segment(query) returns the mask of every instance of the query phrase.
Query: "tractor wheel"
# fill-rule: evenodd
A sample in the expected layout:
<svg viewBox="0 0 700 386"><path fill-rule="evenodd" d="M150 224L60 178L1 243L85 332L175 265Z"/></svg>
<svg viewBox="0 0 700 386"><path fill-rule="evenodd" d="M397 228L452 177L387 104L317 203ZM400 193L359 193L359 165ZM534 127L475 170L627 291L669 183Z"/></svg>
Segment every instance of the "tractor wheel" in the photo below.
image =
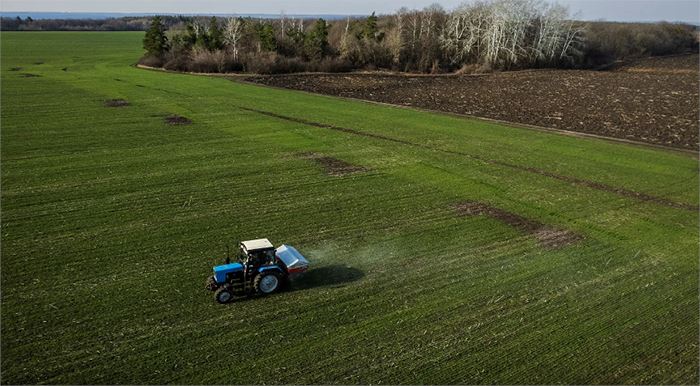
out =
<svg viewBox="0 0 700 386"><path fill-rule="evenodd" d="M216 290L218 286L214 278L214 276L209 276L206 281L205 288L210 291L212 291Z"/></svg>
<svg viewBox="0 0 700 386"><path fill-rule="evenodd" d="M254 282L254 289L257 294L266 295L271 294L275 292L282 287L282 279L281 275L277 272L264 272L255 277Z"/></svg>
<svg viewBox="0 0 700 386"><path fill-rule="evenodd" d="M232 290L229 286L223 286L216 290L215 294L214 295L217 302L221 304L225 304L231 302L233 299L233 295L234 297Z"/></svg>

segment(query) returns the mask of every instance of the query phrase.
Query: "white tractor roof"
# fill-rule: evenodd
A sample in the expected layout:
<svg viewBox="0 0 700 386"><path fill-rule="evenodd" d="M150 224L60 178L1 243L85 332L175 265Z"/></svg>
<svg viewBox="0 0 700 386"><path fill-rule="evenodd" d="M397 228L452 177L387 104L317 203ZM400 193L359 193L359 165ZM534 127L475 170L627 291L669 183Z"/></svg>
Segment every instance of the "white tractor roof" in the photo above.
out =
<svg viewBox="0 0 700 386"><path fill-rule="evenodd" d="M250 240L241 242L241 243L245 249L249 251L263 249L274 248L271 242L267 239L258 239L254 240Z"/></svg>

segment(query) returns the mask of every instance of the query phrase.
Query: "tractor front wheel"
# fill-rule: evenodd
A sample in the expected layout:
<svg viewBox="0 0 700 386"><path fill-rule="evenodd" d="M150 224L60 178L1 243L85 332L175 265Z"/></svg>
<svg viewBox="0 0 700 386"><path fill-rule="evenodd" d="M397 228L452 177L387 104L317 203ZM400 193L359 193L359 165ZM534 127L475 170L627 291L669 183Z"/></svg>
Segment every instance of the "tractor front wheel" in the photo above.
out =
<svg viewBox="0 0 700 386"><path fill-rule="evenodd" d="M255 277L254 282L254 288L257 294L266 295L271 294L275 292L280 288L282 283L282 279L281 275L277 272L264 272Z"/></svg>
<svg viewBox="0 0 700 386"><path fill-rule="evenodd" d="M210 291L212 291L216 290L218 286L215 280L214 276L209 276L206 281L205 288Z"/></svg>
<svg viewBox="0 0 700 386"><path fill-rule="evenodd" d="M234 296L232 290L229 286L223 286L216 290L214 294L216 301L221 304L225 304L230 302L232 301Z"/></svg>

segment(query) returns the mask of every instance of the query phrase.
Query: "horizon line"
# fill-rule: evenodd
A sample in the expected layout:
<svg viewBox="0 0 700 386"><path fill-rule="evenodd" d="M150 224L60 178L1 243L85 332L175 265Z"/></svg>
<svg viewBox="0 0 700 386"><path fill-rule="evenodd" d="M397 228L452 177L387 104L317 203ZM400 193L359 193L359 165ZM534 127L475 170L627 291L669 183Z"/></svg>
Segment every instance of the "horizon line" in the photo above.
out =
<svg viewBox="0 0 700 386"><path fill-rule="evenodd" d="M8 11L0 10L0 16L5 17L5 15L16 16L36 14L85 15L117 15L140 16L157 16L161 15L166 16L269 16L273 17L288 16L312 16L310 17L323 16L350 17L367 16L372 13L287 13L281 10L279 13L257 12L225 13L227 12L121 12L99 11L95 12L87 11ZM601 18L583 18L579 19L573 18L573 20L586 21L614 22L627 23L658 23L662 22L673 23L680 23L689 25L700 26L700 22L692 21L653 19L621 20ZM397 11L388 13L381 13L377 12L377 16L392 15ZM99 20L99 18L88 18L85 19ZM44 19L55 19L48 17Z"/></svg>

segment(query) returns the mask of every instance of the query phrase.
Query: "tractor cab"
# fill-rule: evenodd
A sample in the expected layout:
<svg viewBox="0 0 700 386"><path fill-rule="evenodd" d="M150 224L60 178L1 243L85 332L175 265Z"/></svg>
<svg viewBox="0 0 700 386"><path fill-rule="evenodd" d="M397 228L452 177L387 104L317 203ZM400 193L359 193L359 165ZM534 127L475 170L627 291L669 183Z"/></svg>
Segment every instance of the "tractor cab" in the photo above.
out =
<svg viewBox="0 0 700 386"><path fill-rule="evenodd" d="M255 240L244 241L240 243L240 248L239 261L247 267L259 267L265 265L273 264L275 257L275 249L271 242L267 239L257 239Z"/></svg>

